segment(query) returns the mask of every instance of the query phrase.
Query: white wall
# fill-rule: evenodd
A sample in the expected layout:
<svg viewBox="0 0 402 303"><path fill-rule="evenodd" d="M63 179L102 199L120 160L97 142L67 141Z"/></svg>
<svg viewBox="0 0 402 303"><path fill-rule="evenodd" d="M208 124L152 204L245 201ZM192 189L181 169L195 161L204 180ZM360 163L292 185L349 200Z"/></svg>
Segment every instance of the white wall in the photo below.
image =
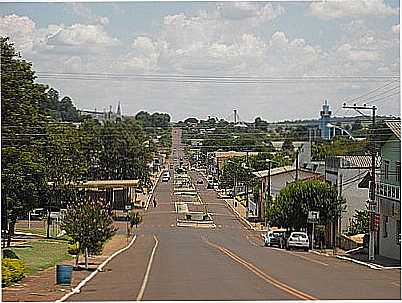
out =
<svg viewBox="0 0 402 303"><path fill-rule="evenodd" d="M401 259L401 247L397 243L399 235L397 235L397 220L400 220L400 204L394 201L389 200L381 198L380 201L380 233L379 254L386 257L399 260ZM387 237L384 237L384 224L386 215L388 217L387 230ZM394 204L394 208L392 208L392 204Z"/></svg>

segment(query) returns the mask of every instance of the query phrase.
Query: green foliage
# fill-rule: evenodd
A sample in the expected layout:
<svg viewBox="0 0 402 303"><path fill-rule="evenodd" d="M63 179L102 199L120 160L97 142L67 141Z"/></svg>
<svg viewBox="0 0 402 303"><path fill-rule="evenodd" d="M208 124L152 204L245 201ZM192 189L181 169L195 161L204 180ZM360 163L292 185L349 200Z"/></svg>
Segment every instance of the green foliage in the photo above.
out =
<svg viewBox="0 0 402 303"><path fill-rule="evenodd" d="M58 240L52 239L51 241L45 240L35 240L29 241L29 246L19 247L13 247L12 250L19 256L20 260L24 262L27 274L32 274L37 272L54 266L67 259L71 259L73 257L67 253L67 248L68 242L64 240Z"/></svg>
<svg viewBox="0 0 402 303"><path fill-rule="evenodd" d="M79 243L80 252L84 252L87 247L89 252L95 254L101 250L105 242L114 235L117 229L113 225L113 221L103 204L96 202L84 200L81 200L70 204L60 226L65 230L67 235L71 237L73 241Z"/></svg>
<svg viewBox="0 0 402 303"><path fill-rule="evenodd" d="M142 221L142 217L139 212L130 212L129 217L130 225L132 228L135 224L136 228Z"/></svg>
<svg viewBox="0 0 402 303"><path fill-rule="evenodd" d="M369 214L368 210L364 209L365 210L355 210L355 214L353 216L351 224L347 227L346 235L350 236L358 234L363 234L368 232L369 230Z"/></svg>
<svg viewBox="0 0 402 303"><path fill-rule="evenodd" d="M342 137L337 137L331 142L323 142L312 145L312 156L314 160L324 160L326 156L345 155L364 155L369 151L368 146L368 140L358 141L354 141L348 138Z"/></svg>
<svg viewBox="0 0 402 303"><path fill-rule="evenodd" d="M9 286L16 282L20 280L24 277L25 267L24 263L20 260L16 259L4 259L3 257L2 262L2 287Z"/></svg>
<svg viewBox="0 0 402 303"><path fill-rule="evenodd" d="M308 211L313 210L320 212L320 224L326 224L337 218L344 209L344 198L339 198L336 189L328 184L317 180L309 180L307 181L296 181L289 184L284 188L280 192L267 210L267 216L271 225L293 228L297 230L307 226L307 219Z"/></svg>
<svg viewBox="0 0 402 303"><path fill-rule="evenodd" d="M13 259L19 259L19 258L15 252L9 249L3 249L2 252L2 258Z"/></svg>
<svg viewBox="0 0 402 303"><path fill-rule="evenodd" d="M68 253L72 255L76 255L79 254L79 243L77 242L73 243L68 244Z"/></svg>
<svg viewBox="0 0 402 303"><path fill-rule="evenodd" d="M147 112L143 111L141 111L136 114L135 118L142 126L147 127L167 127L169 126L170 118L169 114L163 113L153 113L152 115Z"/></svg>

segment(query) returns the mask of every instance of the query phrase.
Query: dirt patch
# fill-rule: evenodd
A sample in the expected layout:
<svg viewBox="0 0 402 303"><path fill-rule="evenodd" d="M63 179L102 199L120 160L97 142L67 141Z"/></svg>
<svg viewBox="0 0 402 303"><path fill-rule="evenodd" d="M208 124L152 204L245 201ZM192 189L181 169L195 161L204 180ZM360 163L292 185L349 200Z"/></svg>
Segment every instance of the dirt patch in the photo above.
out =
<svg viewBox="0 0 402 303"><path fill-rule="evenodd" d="M98 256L90 257L89 261L90 263L89 270L75 270L73 273L72 285L64 286L55 284L56 282L56 267L50 268L27 277L10 287L2 288L2 301L37 301L41 302L48 301L54 301L61 298L66 293L76 286L114 252L126 246L128 242L126 235L115 235L112 239L107 242L103 250L102 255ZM67 260L62 264L74 264L75 260ZM83 259L81 256L80 260L80 264L82 263Z"/></svg>

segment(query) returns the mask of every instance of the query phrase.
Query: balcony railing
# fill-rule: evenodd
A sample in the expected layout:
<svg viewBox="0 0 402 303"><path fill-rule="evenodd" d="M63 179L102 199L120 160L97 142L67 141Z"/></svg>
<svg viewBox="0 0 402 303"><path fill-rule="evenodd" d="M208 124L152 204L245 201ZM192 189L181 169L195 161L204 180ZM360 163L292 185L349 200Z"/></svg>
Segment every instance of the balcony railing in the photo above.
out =
<svg viewBox="0 0 402 303"><path fill-rule="evenodd" d="M376 195L382 197L383 197L394 200L400 201L401 198L400 193L400 186L397 186L384 183L380 182L377 182L376 185Z"/></svg>

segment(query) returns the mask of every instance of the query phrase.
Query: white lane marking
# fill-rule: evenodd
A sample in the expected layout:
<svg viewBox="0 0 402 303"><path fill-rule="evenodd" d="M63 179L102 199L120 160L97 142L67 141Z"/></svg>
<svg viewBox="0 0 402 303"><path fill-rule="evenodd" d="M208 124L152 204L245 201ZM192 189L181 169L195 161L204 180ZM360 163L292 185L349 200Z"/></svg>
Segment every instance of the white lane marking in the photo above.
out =
<svg viewBox="0 0 402 303"><path fill-rule="evenodd" d="M155 244L152 251L151 256L149 260L145 275L143 281L142 285L138 294L136 301L141 301L147 284L149 277L149 275L153 260L156 249L158 245L158 241L156 236L154 234Z"/></svg>
<svg viewBox="0 0 402 303"><path fill-rule="evenodd" d="M76 286L71 292L66 294L60 299L55 301L56 302L62 302L64 301L74 294L80 293L81 288L93 278L98 272L102 271L103 267L105 267L108 262L118 255L131 247L134 243L137 237L137 235L135 235L129 244L125 247L117 251L110 256L93 272Z"/></svg>
<svg viewBox="0 0 402 303"><path fill-rule="evenodd" d="M381 270L381 268L375 265L361 261L350 258L343 256L335 256L339 259L350 261L354 263L356 263L362 265L367 266L372 269L379 270Z"/></svg>

